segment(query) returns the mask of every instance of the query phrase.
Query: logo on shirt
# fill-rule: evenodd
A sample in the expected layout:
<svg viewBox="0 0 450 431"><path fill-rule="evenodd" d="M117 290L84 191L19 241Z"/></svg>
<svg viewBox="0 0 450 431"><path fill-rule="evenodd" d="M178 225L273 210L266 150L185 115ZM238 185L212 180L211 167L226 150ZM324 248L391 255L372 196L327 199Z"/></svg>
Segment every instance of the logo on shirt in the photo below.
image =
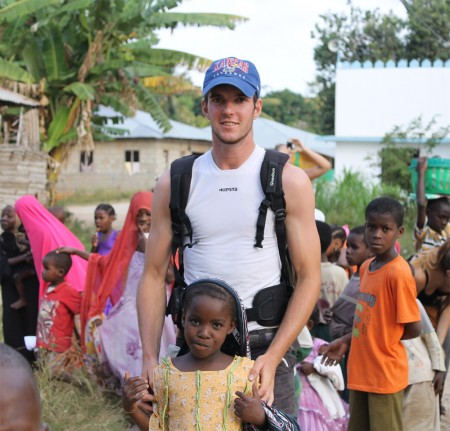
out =
<svg viewBox="0 0 450 431"><path fill-rule="evenodd" d="M222 192L237 192L238 190L238 188L236 187L228 187L224 188L219 188L219 191Z"/></svg>

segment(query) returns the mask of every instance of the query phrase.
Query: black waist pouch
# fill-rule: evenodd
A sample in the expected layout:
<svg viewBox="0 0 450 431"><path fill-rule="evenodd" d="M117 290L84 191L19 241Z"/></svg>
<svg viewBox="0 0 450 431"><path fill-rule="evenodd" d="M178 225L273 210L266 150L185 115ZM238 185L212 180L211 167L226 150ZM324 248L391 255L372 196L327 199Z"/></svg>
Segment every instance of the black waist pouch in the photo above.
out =
<svg viewBox="0 0 450 431"><path fill-rule="evenodd" d="M246 310L247 317L248 321L255 321L262 326L276 326L280 324L284 315L293 290L291 285L283 281L281 284L262 289L255 295L252 308Z"/></svg>

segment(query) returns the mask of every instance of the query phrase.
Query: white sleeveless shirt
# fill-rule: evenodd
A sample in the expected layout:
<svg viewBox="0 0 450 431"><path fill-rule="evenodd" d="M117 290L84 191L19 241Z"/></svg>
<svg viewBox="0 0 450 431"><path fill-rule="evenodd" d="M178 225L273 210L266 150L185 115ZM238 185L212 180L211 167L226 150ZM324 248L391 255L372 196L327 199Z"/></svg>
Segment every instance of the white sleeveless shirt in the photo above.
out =
<svg viewBox="0 0 450 431"><path fill-rule="evenodd" d="M194 162L192 178L186 212L191 222L193 231L193 247L184 249L185 281L189 284L201 278L218 278L225 281L237 290L246 308L251 308L255 294L263 288L279 284L280 280L281 265L274 226L274 211L268 210L264 233L263 248L254 247L257 221L260 203L264 198L260 177L261 166L265 153L263 148L256 146L252 154L238 169L222 170L217 167L210 151L201 156ZM249 330L253 330L263 328L255 322L249 322Z"/></svg>

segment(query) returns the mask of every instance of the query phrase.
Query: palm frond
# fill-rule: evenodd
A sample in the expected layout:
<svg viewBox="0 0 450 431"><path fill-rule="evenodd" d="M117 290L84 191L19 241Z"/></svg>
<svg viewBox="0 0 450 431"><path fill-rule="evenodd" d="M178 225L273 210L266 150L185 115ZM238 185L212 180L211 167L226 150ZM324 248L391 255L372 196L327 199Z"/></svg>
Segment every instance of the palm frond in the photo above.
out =
<svg viewBox="0 0 450 431"><path fill-rule="evenodd" d="M95 90L93 86L89 84L79 82L75 82L63 88L64 91L72 93L77 96L80 100L85 101L89 99L92 100L95 98Z"/></svg>
<svg viewBox="0 0 450 431"><path fill-rule="evenodd" d="M100 103L105 106L110 107L116 111L127 117L131 117L135 114L128 104L119 99L116 94L112 94L104 93L100 99Z"/></svg>
<svg viewBox="0 0 450 431"><path fill-rule="evenodd" d="M12 81L17 81L24 82L28 84L35 82L33 76L23 69L14 63L7 61L0 57L0 76L8 79Z"/></svg>
<svg viewBox="0 0 450 431"><path fill-rule="evenodd" d="M151 92L143 84L139 83L136 87L136 93L142 110L148 112L153 118L160 127L166 132L171 129L171 125L167 116L162 109L160 105Z"/></svg>
<svg viewBox="0 0 450 431"><path fill-rule="evenodd" d="M30 15L44 8L61 3L61 0L20 0L3 7L0 11L0 21L12 21L20 17Z"/></svg>
<svg viewBox="0 0 450 431"><path fill-rule="evenodd" d="M43 43L43 50L42 54L47 74L48 81L56 80L54 81L60 81L66 79L70 74L65 58L65 49L62 36L59 29L56 25L52 25L44 30L46 33ZM72 74L75 74L73 70Z"/></svg>
<svg viewBox="0 0 450 431"><path fill-rule="evenodd" d="M189 92L196 92L201 93L200 89L194 85L183 77L167 76L157 76L151 77L144 78L143 82L146 87L151 89L155 94L166 95L172 95Z"/></svg>
<svg viewBox="0 0 450 431"><path fill-rule="evenodd" d="M127 44L127 48L135 55L136 59L145 59L146 62L164 67L172 68L178 65L182 65L195 70L203 71L207 69L211 63L211 60L206 58L180 51L164 49L153 48L145 41L141 41Z"/></svg>
<svg viewBox="0 0 450 431"><path fill-rule="evenodd" d="M174 28L179 25L190 26L212 26L222 28L235 29L237 23L246 21L249 19L237 15L209 13L191 13L169 12L163 12L165 13L153 14L148 17L147 23L158 28L164 27L169 28Z"/></svg>

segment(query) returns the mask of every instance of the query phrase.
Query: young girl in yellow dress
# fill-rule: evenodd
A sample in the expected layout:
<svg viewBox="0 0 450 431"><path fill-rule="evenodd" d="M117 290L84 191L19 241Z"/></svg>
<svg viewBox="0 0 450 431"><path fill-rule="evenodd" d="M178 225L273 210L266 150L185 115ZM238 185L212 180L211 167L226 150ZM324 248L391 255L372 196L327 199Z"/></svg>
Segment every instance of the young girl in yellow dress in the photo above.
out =
<svg viewBox="0 0 450 431"><path fill-rule="evenodd" d="M162 363L155 368L153 389L156 400L153 405L153 414L149 417L140 407L140 401L147 391L148 385L141 377L126 377L123 393L123 403L125 411L130 414L142 430L215 430L255 430L259 429L278 430L299 430L296 420L284 413L269 406L259 398L256 383L252 384L247 378L254 363L249 357L245 311L237 294L232 288L222 281L214 279L198 280L186 288L183 298L183 313L182 320L184 336L189 351L181 357L163 359Z"/></svg>

